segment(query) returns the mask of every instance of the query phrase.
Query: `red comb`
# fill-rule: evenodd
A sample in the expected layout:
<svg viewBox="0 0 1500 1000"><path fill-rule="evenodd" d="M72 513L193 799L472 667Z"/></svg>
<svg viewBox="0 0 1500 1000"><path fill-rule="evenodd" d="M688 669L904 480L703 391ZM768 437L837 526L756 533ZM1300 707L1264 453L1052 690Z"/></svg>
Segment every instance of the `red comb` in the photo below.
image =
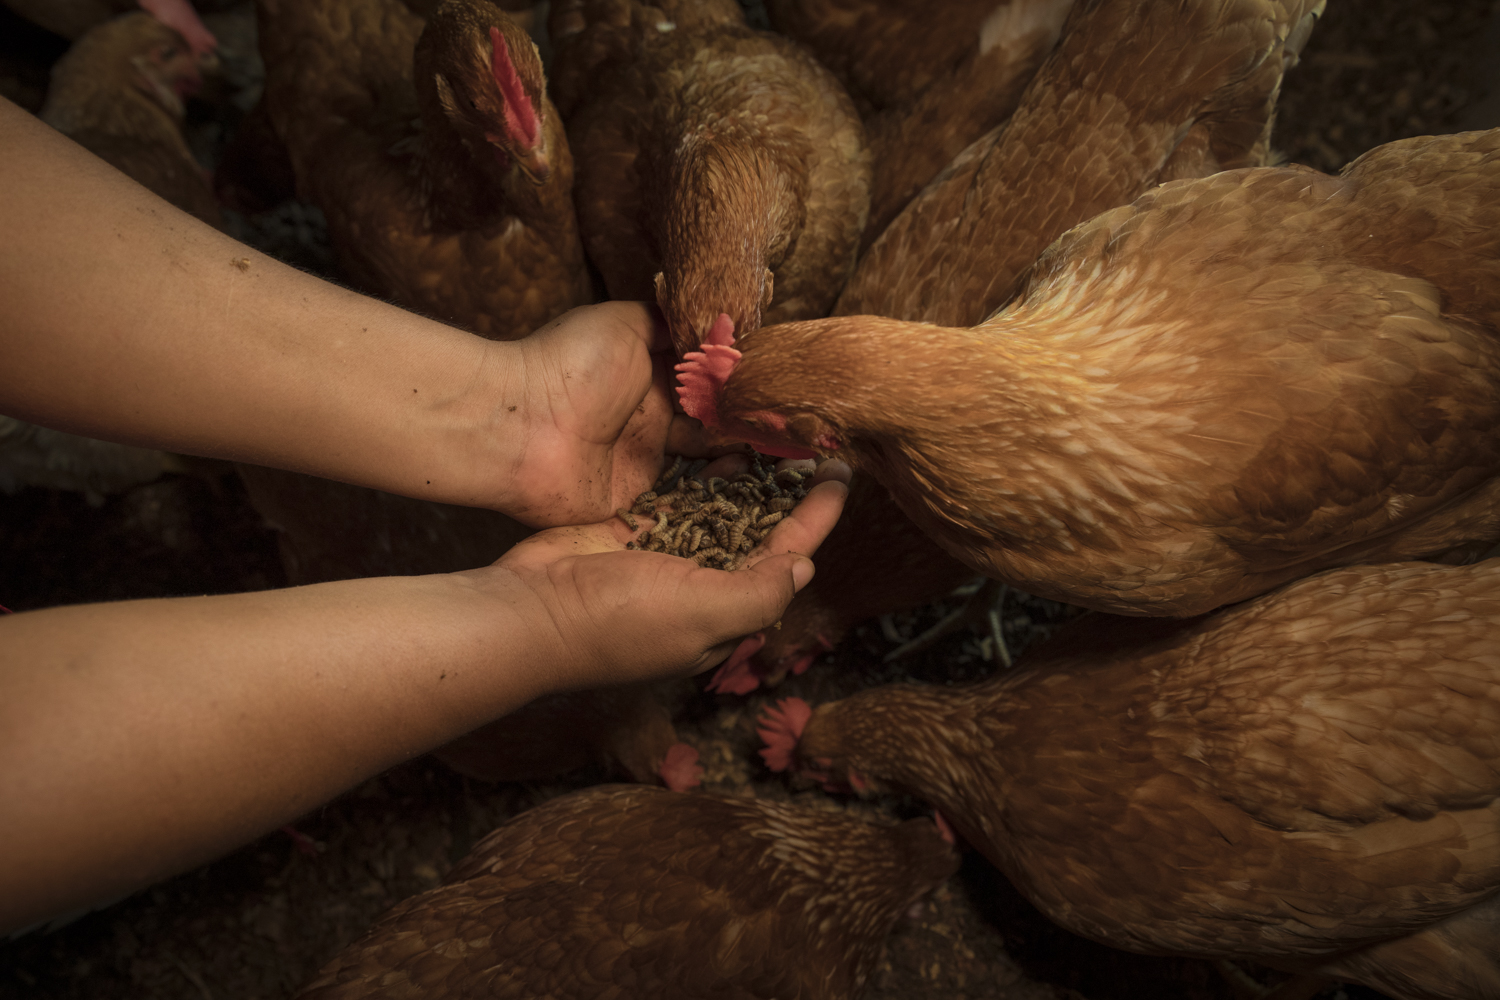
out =
<svg viewBox="0 0 1500 1000"><path fill-rule="evenodd" d="M812 713L811 707L800 698L787 698L766 709L758 720L757 733L767 745L758 752L772 771L785 771L792 765L795 748Z"/></svg>
<svg viewBox="0 0 1500 1000"><path fill-rule="evenodd" d="M687 743L678 742L669 747L658 772L665 786L672 791L684 792L700 786L703 769L699 764L699 752Z"/></svg>
<svg viewBox="0 0 1500 1000"><path fill-rule="evenodd" d="M710 428L721 427L716 398L742 356L741 352L733 347L733 320L721 312L700 351L685 353L683 361L676 366L680 383L678 393L685 412Z"/></svg>
<svg viewBox="0 0 1500 1000"><path fill-rule="evenodd" d="M492 44L492 73L504 100L504 117L507 132L524 147L529 148L536 146L538 133L538 122L532 102L526 93L513 64L506 41L498 28L492 26L489 31Z"/></svg>
<svg viewBox="0 0 1500 1000"><path fill-rule="evenodd" d="M718 669L705 689L711 693L746 695L760 686L760 679L750 664L751 657L763 647L767 641L764 632L757 632L743 640L727 660Z"/></svg>

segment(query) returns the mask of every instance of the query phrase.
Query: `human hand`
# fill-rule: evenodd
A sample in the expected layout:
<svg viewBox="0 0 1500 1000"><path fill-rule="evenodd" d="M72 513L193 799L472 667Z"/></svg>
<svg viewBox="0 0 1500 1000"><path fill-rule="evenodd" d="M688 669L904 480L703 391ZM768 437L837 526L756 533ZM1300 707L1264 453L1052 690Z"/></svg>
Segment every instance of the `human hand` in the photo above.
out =
<svg viewBox="0 0 1500 1000"><path fill-rule="evenodd" d="M522 613L537 629L526 638L539 651L535 662L549 673L537 678L539 694L582 687L690 674L705 670L726 658L742 637L777 622L793 595L811 580L814 566L808 558L831 530L842 509L851 472L846 464L833 459L818 466L809 494L761 543L738 571L701 568L688 559L661 553L623 550L623 545L649 528L652 519L642 516L640 531L632 531L618 518L586 526L554 528L523 541L491 567L473 573L494 575L496 583L532 602ZM733 455L704 470L704 475L733 474L729 466L746 460Z"/></svg>
<svg viewBox="0 0 1500 1000"><path fill-rule="evenodd" d="M515 375L492 417L493 435L511 444L509 467L498 471L504 478L502 510L527 524L539 527L598 523L648 489L660 475L666 453L696 457L714 453L715 438L696 421L674 411L672 367L676 360L663 324L647 304L627 302L610 302L573 309L520 341L494 347L515 353L506 361Z"/></svg>

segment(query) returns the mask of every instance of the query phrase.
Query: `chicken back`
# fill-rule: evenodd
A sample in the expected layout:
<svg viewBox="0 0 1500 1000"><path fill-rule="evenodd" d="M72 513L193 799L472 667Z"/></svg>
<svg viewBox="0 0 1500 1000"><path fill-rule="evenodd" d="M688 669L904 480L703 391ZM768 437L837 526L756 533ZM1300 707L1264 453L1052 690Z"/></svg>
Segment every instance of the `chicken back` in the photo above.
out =
<svg viewBox="0 0 1500 1000"><path fill-rule="evenodd" d="M682 366L688 412L765 448L837 454L877 477L916 524L974 569L1033 593L1101 610L1148 615L1193 615L1330 566L1486 550L1500 534L1500 130L1398 141L1368 153L1335 178L1302 168L1257 168L1170 184L1069 232L1042 255L1020 300L973 328L950 328L870 317L841 317L765 328L746 339L744 351L713 343ZM892 363L898 352L924 359L921 365Z"/></svg>
<svg viewBox="0 0 1500 1000"><path fill-rule="evenodd" d="M969 687L879 687L812 710L790 698L761 721L772 766L802 765L828 780L908 791L927 800L1050 917L1076 933L1135 952L1249 959L1290 971L1361 982L1404 1000L1476 1000L1500 993L1500 578L1500 559L1463 567L1413 563L1334 569L1255 600L1187 623L1091 616L1039 651L1025 671Z"/></svg>
<svg viewBox="0 0 1500 1000"><path fill-rule="evenodd" d="M776 28L804 44L844 83L862 114L868 134L873 169L870 216L861 247L873 242L907 203L963 149L1014 113L1024 90L1056 42L1074 0L948 0L938 17L927 0L772 0L766 6Z"/></svg>
<svg viewBox="0 0 1500 1000"><path fill-rule="evenodd" d="M1285 69L1295 62L1323 5L1322 0L1192 0L1171 4L1147 0L1078 0L1063 26L1061 40L1023 93L1014 116L967 147L907 206L862 259L835 307L838 314L871 314L950 325L972 325L1015 295L1017 281L1043 248L1070 226L1134 199L1158 183L1267 162L1275 104Z"/></svg>
<svg viewBox="0 0 1500 1000"><path fill-rule="evenodd" d="M929 819L881 827L842 814L738 797L678 793L638 786L601 786L557 799L513 819L482 840L439 887L398 904L304 988L299 999L488 997L569 1000L630 996L678 1000L852 999L860 995L897 916L957 869L957 855Z"/></svg>

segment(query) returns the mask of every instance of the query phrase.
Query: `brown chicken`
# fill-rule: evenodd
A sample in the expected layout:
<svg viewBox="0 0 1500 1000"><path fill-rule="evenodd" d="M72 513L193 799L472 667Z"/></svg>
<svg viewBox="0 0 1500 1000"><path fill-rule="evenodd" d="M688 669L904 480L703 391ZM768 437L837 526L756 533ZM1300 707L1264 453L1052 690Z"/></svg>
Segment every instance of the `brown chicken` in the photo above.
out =
<svg viewBox="0 0 1500 1000"><path fill-rule="evenodd" d="M390 997L588 1000L629 996L677 1000L853 999L861 995L890 929L904 910L957 869L957 855L929 819L881 827L838 813L752 799L704 794L684 795L634 786L595 788L557 799L509 821L484 839L448 876L447 884L398 904L297 994L301 1000Z"/></svg>
<svg viewBox="0 0 1500 1000"><path fill-rule="evenodd" d="M1322 3L1281 4L1270 0L1204 0L1176 5L1088 0L1073 10L1058 48L1029 87L1014 120L974 144L897 220L898 244L883 240L859 262L854 281L869 294L845 291L839 310L862 297L897 319L933 321L930 314L956 314L958 325L976 324L1013 295L1011 291L1048 243L1097 212L1118 206L1173 175L1259 157L1281 75L1305 42ZM781 630L769 632L738 680L742 690L761 675L775 682L789 669L802 668L860 620L930 602L972 578L973 572L927 537L871 476L855 477L847 511L819 553L819 573L786 610ZM880 361L919 374L928 370L929 347L888 341L882 357L862 348L861 364ZM843 361L826 353L802 372L810 387ZM981 597L971 602L970 615L989 619ZM928 267L940 255L951 272ZM947 386L931 381L927 391L939 395ZM919 212L927 231L907 220ZM1211 162L1201 155L1205 148L1217 151Z"/></svg>
<svg viewBox="0 0 1500 1000"><path fill-rule="evenodd" d="M577 204L586 247L614 298L657 300L680 353L696 348L724 313L742 331L769 322L826 315L850 271L868 207L869 163L859 118L838 82L795 42L746 28L737 4L679 0L647 6L634 0L570 0L551 9L554 87L578 161Z"/></svg>
<svg viewBox="0 0 1500 1000"><path fill-rule="evenodd" d="M839 315L870 314L950 325L971 325L1014 296L1017 280L1046 245L1069 227L1132 200L1158 183L1264 163L1281 78L1308 38L1324 0L1200 0L1172 5L1140 0L1079 0L1064 26L1062 40L1024 92L1015 115L967 148L907 207L862 260L836 306Z"/></svg>
<svg viewBox="0 0 1500 1000"><path fill-rule="evenodd" d="M749 338L744 353L716 343L683 365L687 411L765 448L841 455L885 484L907 515L966 565L1029 592L1101 610L1148 615L1194 615L1330 566L1433 556L1460 548L1483 552L1500 536L1500 130L1395 142L1369 152L1335 178L1304 168L1256 168L1171 184L1069 232L1042 256L1021 299L974 328L942 327L869 317L841 317L766 328ZM924 365L896 370L890 359L903 351L920 355Z"/></svg>
<svg viewBox="0 0 1500 1000"><path fill-rule="evenodd" d="M341 271L357 287L492 339L516 339L590 296L571 198L572 162L558 115L547 99L541 63L530 37L498 7L484 0L447 0L425 25L399 0L258 0L261 48L266 65L265 106L292 160L300 197L324 210Z"/></svg>
<svg viewBox="0 0 1500 1000"><path fill-rule="evenodd" d="M1465 567L1412 563L1332 570L1190 623L1090 617L1041 651L1028 669L971 687L886 686L811 710L791 698L761 719L768 763L779 770L798 762L830 781L908 791L928 801L1048 916L1078 934L1138 952L1249 959L1286 970L1363 983L1405 1000L1475 1000L1500 996L1500 559Z"/></svg>
<svg viewBox="0 0 1500 1000"><path fill-rule="evenodd" d="M767 7L776 28L808 46L848 89L864 117L873 165L870 217L861 245L867 247L918 192L963 149L1014 113L1023 91L1057 41L1073 0L967 0L943 4L941 17L927 0L771 0Z"/></svg>

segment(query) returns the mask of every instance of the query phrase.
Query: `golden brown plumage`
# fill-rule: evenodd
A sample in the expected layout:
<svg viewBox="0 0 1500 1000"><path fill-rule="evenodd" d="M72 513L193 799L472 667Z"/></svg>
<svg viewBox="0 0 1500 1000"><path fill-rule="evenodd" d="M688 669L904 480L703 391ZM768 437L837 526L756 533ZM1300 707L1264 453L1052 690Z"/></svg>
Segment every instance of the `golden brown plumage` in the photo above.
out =
<svg viewBox="0 0 1500 1000"><path fill-rule="evenodd" d="M1500 130L1407 140L1379 147L1333 178L1304 168L1252 168L1169 185L1069 232L1039 259L1023 296L984 322L967 330L856 316L784 325L756 332L718 398L718 417L737 434L838 453L876 476L919 527L972 567L1026 591L1102 610L1151 615L1194 615L1332 565L1424 557L1500 539ZM722 371L734 349L709 347ZM903 352L922 366L893 363Z"/></svg>
<svg viewBox="0 0 1500 1000"><path fill-rule="evenodd" d="M395 997L585 1000L632 996L677 1000L853 999L861 994L896 917L957 869L956 855L928 819L883 828L843 814L750 799L634 787L599 787L551 801L510 821L485 838L448 876L447 884L399 903L299 993L301 1000Z"/></svg>
<svg viewBox="0 0 1500 1000"><path fill-rule="evenodd" d="M353 285L492 339L516 339L590 296L571 198L572 163L560 120L547 98L540 60L530 39L499 7L482 0L447 0L425 26L400 0L350 0L346 3L263 0L258 4L261 50L267 66L265 105L294 165L300 197L324 210L340 268Z"/></svg>
<svg viewBox="0 0 1500 1000"><path fill-rule="evenodd" d="M1025 92L1022 107L1010 122L976 142L916 200L863 259L839 304L908 320L958 315L962 324L977 323L1004 302L1048 243L1098 211L1120 205L1164 179L1215 170L1239 157L1256 158L1269 125L1281 71L1305 42L1320 4L1269 0L1206 0L1168 4L1090 2L1077 4L1065 26L1063 40ZM861 620L943 597L973 574L920 531L879 483L857 475L845 515L819 554L819 574L797 597L754 660L754 669L773 678L807 661ZM921 372L929 362L924 347L893 341L882 347L891 366ZM802 371L810 386L842 361L830 353Z"/></svg>
<svg viewBox="0 0 1500 1000"><path fill-rule="evenodd" d="M865 121L873 167L870 219L860 246L871 244L910 200L962 150L1012 114L1024 90L1056 42L1073 0L951 0L939 9L924 0L772 0L767 5L774 27L808 46L848 88Z"/></svg>
<svg viewBox="0 0 1500 1000"><path fill-rule="evenodd" d="M1028 669L971 687L878 687L811 711L793 702L762 722L772 762L796 761L856 786L907 790L927 800L1050 917L1075 932L1131 951L1246 958L1284 969L1361 982L1405 1000L1475 1000L1500 996L1500 587L1500 559L1461 568L1418 563L1336 569L1190 623L1090 617L1032 659Z"/></svg>
<svg viewBox="0 0 1500 1000"><path fill-rule="evenodd" d="M870 314L950 325L973 324L1015 295L1015 282L1045 246L1072 225L1134 199L1158 183L1263 163L1283 71L1304 44L1323 0L1182 0L1178 2L1078 0L1063 28L1062 39L1023 94L1016 114L967 148L897 218L862 259L837 305L839 315Z"/></svg>
<svg viewBox="0 0 1500 1000"><path fill-rule="evenodd" d="M578 0L553 6L554 84L578 161L577 204L586 247L614 298L657 300L680 352L696 348L723 312L743 331L768 322L825 315L849 273L868 206L869 163L859 118L837 81L794 42L747 28L736 4L659 3L649 7L633 0Z"/></svg>

